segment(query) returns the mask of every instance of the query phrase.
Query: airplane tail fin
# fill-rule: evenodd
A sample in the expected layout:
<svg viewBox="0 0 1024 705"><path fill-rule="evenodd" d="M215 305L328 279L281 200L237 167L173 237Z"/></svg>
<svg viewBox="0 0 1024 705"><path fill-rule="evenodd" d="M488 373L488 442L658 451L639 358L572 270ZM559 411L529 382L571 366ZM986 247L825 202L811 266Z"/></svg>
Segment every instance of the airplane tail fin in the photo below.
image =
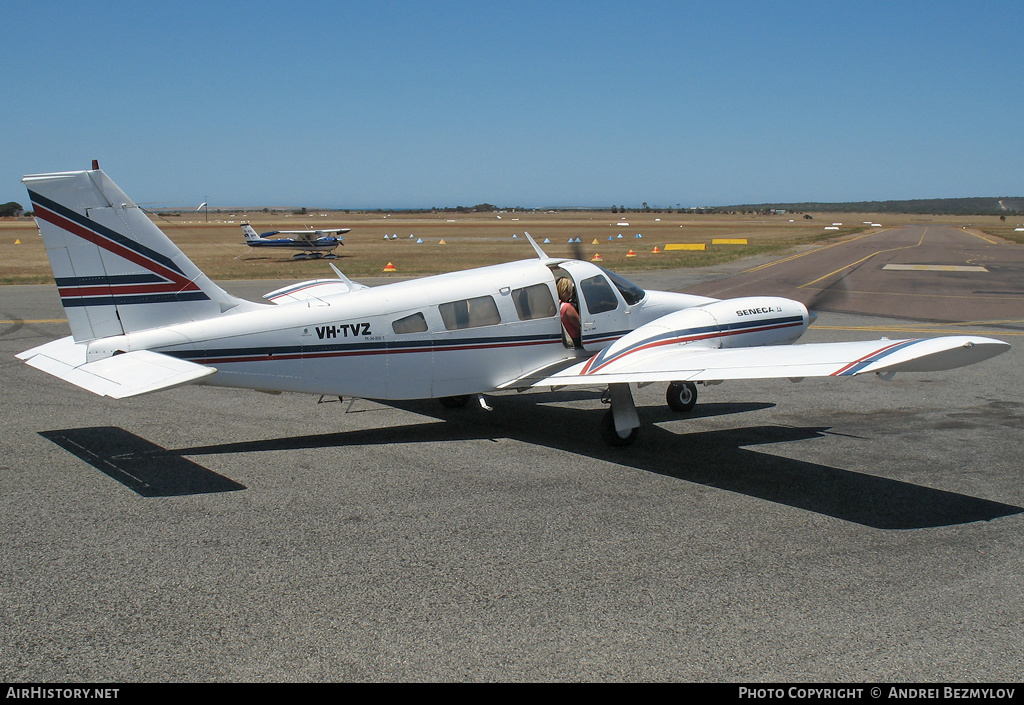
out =
<svg viewBox="0 0 1024 705"><path fill-rule="evenodd" d="M247 241L253 241L260 240L260 236L252 227L249 223L243 223L241 226L244 235Z"/></svg>
<svg viewBox="0 0 1024 705"><path fill-rule="evenodd" d="M29 193L37 223L46 248L61 299L75 341L82 342L177 323L212 318L228 312L240 312L263 306L232 296L211 281L181 251L95 164L93 170L25 176L23 181Z"/></svg>

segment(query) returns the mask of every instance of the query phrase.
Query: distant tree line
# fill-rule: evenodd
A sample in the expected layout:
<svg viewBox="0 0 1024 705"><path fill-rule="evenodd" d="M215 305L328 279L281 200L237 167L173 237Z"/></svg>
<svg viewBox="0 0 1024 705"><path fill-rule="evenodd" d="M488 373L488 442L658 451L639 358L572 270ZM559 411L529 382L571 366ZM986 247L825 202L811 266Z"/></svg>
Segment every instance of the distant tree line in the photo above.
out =
<svg viewBox="0 0 1024 705"><path fill-rule="evenodd" d="M820 202L750 204L707 209L711 212L738 212L767 213L783 211L791 213L819 212L882 213L894 213L928 215L1000 215L1024 213L1024 197L974 197L968 198L923 199L826 203Z"/></svg>
<svg viewBox="0 0 1024 705"><path fill-rule="evenodd" d="M767 203L706 207L681 207L679 203L674 207L651 207L645 202L638 208L628 208L622 205L611 205L611 213L643 212L668 213L731 213L767 215L783 213L796 214L820 212L818 213L889 213L949 215L1007 215L1024 214L1024 197L972 197L965 198L923 199L849 202L813 202Z"/></svg>
<svg viewBox="0 0 1024 705"><path fill-rule="evenodd" d="M624 205L614 206L611 207L611 212L614 213L640 212L655 213L673 213L673 207L664 207L650 206L647 202L643 202L639 208L628 209ZM677 204L674 212L686 212L695 209L682 208Z"/></svg>
<svg viewBox="0 0 1024 705"><path fill-rule="evenodd" d="M1024 197L973 197L959 198L842 202L783 202L722 206L683 207L678 203L674 206L653 206L644 201L639 207L627 207L623 205L611 205L611 213L640 213L743 214L764 215L795 214L810 218L807 213L881 213L935 215L994 215L1011 216L1024 214ZM496 206L489 203L481 203L473 206L419 208L335 209L345 213L357 212L452 213L465 214L518 211L523 212L542 210L581 211L604 211L599 207L563 207L553 208ZM22 213L19 203L12 202L0 206L0 215L16 215ZM263 212L277 214L284 212L306 214L310 209L274 209L262 208Z"/></svg>
<svg viewBox="0 0 1024 705"><path fill-rule="evenodd" d="M488 203L484 203L469 207L459 206L453 207L439 208L435 208L432 210L437 211L451 213L468 213L491 212L509 209L500 209L496 206Z"/></svg>

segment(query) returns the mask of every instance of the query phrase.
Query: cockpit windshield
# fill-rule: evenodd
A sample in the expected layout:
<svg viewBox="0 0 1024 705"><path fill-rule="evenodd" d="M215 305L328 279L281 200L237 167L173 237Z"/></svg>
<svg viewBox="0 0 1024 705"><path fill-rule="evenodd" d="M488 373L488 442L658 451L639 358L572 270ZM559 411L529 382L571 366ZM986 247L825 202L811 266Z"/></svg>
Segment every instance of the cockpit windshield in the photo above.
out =
<svg viewBox="0 0 1024 705"><path fill-rule="evenodd" d="M628 305L634 305L638 303L645 297L646 293L643 289L621 276L603 268L600 268L614 284L621 294Z"/></svg>

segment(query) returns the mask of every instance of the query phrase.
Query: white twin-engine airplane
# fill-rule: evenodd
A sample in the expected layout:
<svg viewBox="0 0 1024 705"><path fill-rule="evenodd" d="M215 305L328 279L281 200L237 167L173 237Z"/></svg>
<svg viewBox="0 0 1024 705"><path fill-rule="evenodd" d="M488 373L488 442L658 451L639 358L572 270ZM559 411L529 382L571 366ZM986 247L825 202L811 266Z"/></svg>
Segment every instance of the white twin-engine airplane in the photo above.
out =
<svg viewBox="0 0 1024 705"><path fill-rule="evenodd" d="M439 398L449 405L465 403L475 395L485 409L484 392L591 385L607 388L611 406L601 425L601 436L614 446L632 443L640 425L630 385L667 381L669 405L687 411L696 400L696 384L747 378L793 378L945 370L982 361L1009 349L1003 341L974 336L793 345L815 318L802 303L782 298L752 297L725 300L642 289L590 262L548 257L530 237L537 256L532 259L369 288L353 282L336 270L338 278L306 282L265 295L272 303L256 303L234 297L209 280L99 168L24 177L73 335L18 354L27 364L100 395L123 398L191 383L274 392L294 392L384 400ZM574 343L560 315L558 281L564 277L576 286L570 300L580 316Z"/></svg>
<svg viewBox="0 0 1024 705"><path fill-rule="evenodd" d="M243 223L241 227L247 244L252 248L287 249L297 249L302 251L293 255L293 259L322 258L336 258L334 254L323 254L326 252L330 253L340 245L344 244L341 234L349 232L350 228L307 230L274 231L258 234L249 223Z"/></svg>

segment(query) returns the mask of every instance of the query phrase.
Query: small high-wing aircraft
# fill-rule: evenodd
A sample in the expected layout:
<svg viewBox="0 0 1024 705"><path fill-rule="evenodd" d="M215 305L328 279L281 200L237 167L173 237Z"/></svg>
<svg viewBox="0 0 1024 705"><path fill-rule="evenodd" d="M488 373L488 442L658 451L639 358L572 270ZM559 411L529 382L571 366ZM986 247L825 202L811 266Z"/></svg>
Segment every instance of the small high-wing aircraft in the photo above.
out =
<svg viewBox="0 0 1024 705"><path fill-rule="evenodd" d="M550 257L530 238L536 258L373 287L353 283L335 268L336 278L305 282L264 295L271 303L255 303L230 295L204 275L152 221L94 163L94 169L24 177L72 334L17 355L30 365L100 395L123 398L191 383L274 392L292 392L386 400L439 398L447 405L466 404L474 395L485 409L484 394L501 390L587 386L605 387L612 406L601 424L601 436L614 446L632 443L640 424L630 385L668 382L667 402L676 410L689 410L696 400L696 384L746 378L796 378L945 370L982 361L1009 349L1003 341L971 335L934 338L792 345L816 318L802 303L774 296L721 300L672 292L646 291L591 262ZM578 313L578 332L570 336L560 314L557 281L574 284L570 301Z"/></svg>
<svg viewBox="0 0 1024 705"><path fill-rule="evenodd" d="M251 248L292 249L302 250L293 256L294 259L321 258L337 258L334 254L323 254L327 252L331 252L339 246L344 244L341 234L349 232L351 228L274 231L258 234L249 223L243 223L241 227L247 243Z"/></svg>

